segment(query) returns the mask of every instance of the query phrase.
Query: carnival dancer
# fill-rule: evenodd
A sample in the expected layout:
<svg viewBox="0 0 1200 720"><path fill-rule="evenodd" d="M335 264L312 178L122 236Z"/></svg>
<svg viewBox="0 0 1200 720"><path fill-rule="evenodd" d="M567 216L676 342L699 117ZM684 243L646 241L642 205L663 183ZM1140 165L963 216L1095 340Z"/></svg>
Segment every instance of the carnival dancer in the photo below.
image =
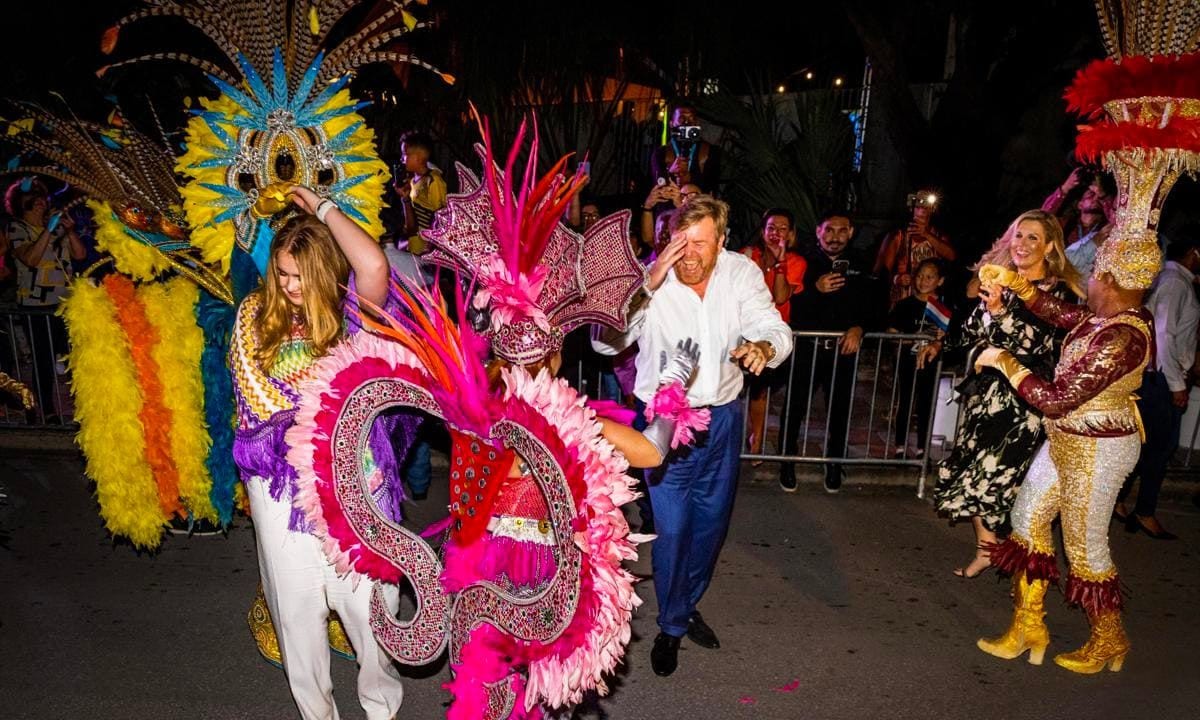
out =
<svg viewBox="0 0 1200 720"><path fill-rule="evenodd" d="M688 408L686 385L698 360L696 344L685 341L670 349L663 378L669 380L651 405L653 417L645 435L600 417L565 381L551 376L561 362L562 339L571 329L590 322L622 327L631 300L646 278L628 242L628 213L603 219L579 236L559 221L581 179L562 176L565 158L539 180L531 163L523 172L514 168L526 128L522 128L504 169L495 165L487 123L483 121L485 176L482 182L459 165L461 194L451 195L427 235L434 249L425 257L475 282L470 314L459 285L460 322L453 322L439 295L411 284L394 287L400 308L363 321L374 332L358 334L318 364L316 379L305 387L294 427L288 434L289 458L298 469L299 501L337 568L393 583L404 577L417 594L417 613L402 622L377 606L371 618L377 639L398 662L415 666L433 661L449 643L452 672L450 719L534 718L573 707L588 692L606 693L605 675L614 671L629 640L632 611L641 603L621 562L637 558L636 544L647 539L630 533L620 507L636 498L628 464L653 465L705 427L707 413ZM351 449L361 440L366 418L399 405L443 417L452 437L449 485L451 500L444 564L423 539L382 517L364 498L364 477ZM528 157L537 158L537 135Z"/></svg>
<svg viewBox="0 0 1200 720"><path fill-rule="evenodd" d="M1134 401L1146 365L1154 360L1152 318L1141 302L1161 266L1161 254L1151 235L1112 238L1100 249L1088 287L1087 307L1070 305L1041 290L1014 271L991 264L980 269L981 292L991 296L1008 287L1037 316L1069 331L1053 381L1040 379L1005 350L989 346L976 360L975 369L994 368L1004 375L1021 397L1045 415L1048 440L1036 457L1019 492L1012 513L1013 535L992 549L991 560L1002 571L1012 573L1015 608L1012 624L1001 637L979 639L980 650L1008 660L1030 650L1029 662L1039 665L1050 637L1044 622L1043 600L1048 584L1058 580L1051 525L1060 516L1069 569L1065 592L1068 603L1083 606L1091 626L1090 638L1081 649L1055 656L1055 663L1075 672L1094 673L1105 668L1119 671L1130 646L1121 623L1122 600L1118 575L1109 553L1107 530L1116 495L1139 457L1141 424Z"/></svg>
<svg viewBox="0 0 1200 720"><path fill-rule="evenodd" d="M332 694L326 626L331 611L337 611L358 657L358 698L369 719L382 720L393 718L403 698L400 678L387 655L378 647L368 622L373 584L339 576L304 522L303 514L293 508L296 474L285 458L284 433L292 423L299 388L310 378L315 362L342 341L354 316L347 312L344 286L351 283L360 299L382 306L388 293L388 263L378 244L331 201L302 186L285 186L265 195L282 194L304 212L287 222L273 239L263 284L240 304L229 358L238 402L239 428L233 452L244 479L254 522L262 586L278 638L284 670L302 718L338 718ZM394 478L386 478L377 490L383 505L397 518L402 491ZM394 611L399 598L395 587L388 588L388 601ZM388 452L387 442L372 445L374 452ZM383 457L369 458L375 465L384 465Z"/></svg>
<svg viewBox="0 0 1200 720"><path fill-rule="evenodd" d="M1200 55L1200 22L1192 0L1162 0L1156 3L1108 0L1096 7L1108 58L1094 61L1078 73L1065 95L1069 108L1086 119L1076 142L1076 157L1085 162L1102 164L1117 182L1116 218L1108 239L1098 249L1089 284L1088 310L1064 306L1035 291L1012 273L984 267L980 276L984 284L1010 287L1036 313L1070 330L1052 383L1028 375L1009 355L993 349L980 356L979 365L999 367L1024 399L1045 412L1049 442L1037 456L1012 510L1013 535L991 553L994 565L1013 573L1016 608L1012 624L1004 636L979 641L981 650L1010 659L1030 649L1030 661L1039 663L1049 639L1041 607L1047 584L1057 578L1049 523L1059 514L1070 568L1066 589L1067 600L1084 607L1091 626L1090 638L1081 649L1055 657L1057 663L1075 672L1119 671L1130 646L1121 624L1122 597L1107 543L1107 528L1118 490L1138 459L1142 427L1132 395L1141 385L1143 370L1155 357L1151 315L1140 304L1162 265L1156 228L1171 187L1182 174L1200 169L1200 90L1195 82Z"/></svg>
<svg viewBox="0 0 1200 720"><path fill-rule="evenodd" d="M446 686L455 697L446 718L462 720L490 717L488 687L510 685L515 690L511 718L568 717L589 679L605 692L600 676L623 649L625 634L608 624L627 615L637 603L625 571L607 565L622 554L620 544L647 539L629 534L615 504L635 498L627 486L614 496L600 486L578 497L577 523L589 519L596 524L581 531L590 536L600 527L618 543L609 547L616 557L605 560L602 553L590 551L587 563L598 575L584 572L579 603L562 634L550 642L528 642L517 633L493 623L474 626L452 665L454 679ZM485 440L486 425L472 425L464 414L447 412L451 440L450 469L451 531L444 546L443 590L454 595L491 583L517 602L528 603L551 594L557 576L570 576L570 568L558 547L575 533L557 520L534 469L538 458ZM521 334L539 350L522 341L515 345L491 334L492 357L484 372L448 373L431 361L432 376L453 377L454 382L427 387L443 408L458 401L486 411L487 423L514 418L509 406L546 394L573 395L563 380L553 379L563 364L559 340L526 329ZM610 444L631 467L656 468L692 432L704 429L708 414L686 407L686 389L700 358L698 345L685 338L667 358L654 406L658 411L643 432L637 432L615 417L594 416L600 433L587 444ZM428 361L431 344L454 344L443 335L422 336L422 327L450 325L444 313L437 323L413 323L395 337ZM574 657L575 674L554 668L554 656ZM579 469L568 465L562 469L574 496ZM558 442L552 426L542 429L538 438L552 447ZM464 331L462 347L470 347L470 331ZM614 572L619 582L597 580ZM529 686L514 678L536 677ZM596 623L603 631L587 630Z"/></svg>
<svg viewBox="0 0 1200 720"><path fill-rule="evenodd" d="M601 220L585 233L583 249L569 240L558 221L571 198L582 188L583 175L558 180L565 158L539 181L527 166L523 179L514 166L515 150L500 177L494 162L488 125L481 122L485 148L484 192L494 219L482 243L463 242L466 214L456 202L428 236L435 248L431 261L476 274L481 287L473 305L488 312L485 333L493 357L487 369L493 394L504 389L509 396L523 378L545 384L561 364L562 338L584 318L621 329L633 294L643 283L644 271L630 250L624 213ZM465 460L468 470L481 462L480 444L452 426L451 511L454 522L442 581L449 592L460 592L472 583L497 582L516 598L531 598L548 591L556 574L568 572L562 552L556 561L554 549L571 530L555 523L544 492L531 471L530 459L517 455L500 459L507 476L491 499L459 504L459 467ZM560 710L581 700L580 689L594 682L603 690L601 674L623 649L624 639L580 630L596 623L586 616L621 617L629 609L623 586L600 581L595 572L626 574L619 566L607 570L594 550L587 564L599 568L580 577L587 594L563 633L552 643L530 645L493 626L473 631L450 688L457 698L448 717L470 719L478 687L505 678L494 671L498 657L529 675L531 696L524 703L527 712L539 695L546 708ZM685 397L702 351L689 337L683 336L662 354L661 380L647 396L649 425L643 433L600 417L601 434L633 467L657 467L672 450L707 425L708 413L691 410ZM634 498L626 487L617 497L584 496L579 518L605 517L604 507ZM582 658L583 683L545 660L547 655ZM536 127L530 157L537 157ZM515 143L520 147L526 130L523 125ZM584 278L584 293L576 291L580 277Z"/></svg>

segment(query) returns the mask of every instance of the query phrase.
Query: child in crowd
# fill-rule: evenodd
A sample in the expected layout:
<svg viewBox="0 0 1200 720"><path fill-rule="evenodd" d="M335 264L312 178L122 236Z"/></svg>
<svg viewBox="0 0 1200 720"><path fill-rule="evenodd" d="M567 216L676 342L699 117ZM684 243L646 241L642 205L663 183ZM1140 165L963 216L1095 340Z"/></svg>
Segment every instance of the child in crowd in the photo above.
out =
<svg viewBox="0 0 1200 720"><path fill-rule="evenodd" d="M931 363L918 369L915 356L923 344L917 340L906 352L901 352L896 378L897 401L895 419L894 458L906 458L910 425L916 420L917 447L912 457L923 458L933 399L932 394L937 379L935 365ZM923 260L917 267L913 278L914 294L898 301L889 315L887 331L910 334L919 333L941 338L945 333L949 313L938 295L945 279L941 260L934 258Z"/></svg>

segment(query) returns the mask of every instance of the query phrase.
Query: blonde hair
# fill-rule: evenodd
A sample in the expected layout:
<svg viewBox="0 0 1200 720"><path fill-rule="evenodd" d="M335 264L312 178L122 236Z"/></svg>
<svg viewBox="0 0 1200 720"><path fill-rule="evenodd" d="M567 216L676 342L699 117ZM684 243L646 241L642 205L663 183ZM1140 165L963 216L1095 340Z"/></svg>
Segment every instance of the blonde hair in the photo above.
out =
<svg viewBox="0 0 1200 720"><path fill-rule="evenodd" d="M711 218L715 225L717 238L719 245L726 234L729 211L728 204L709 195L697 195L686 204L674 210L669 225L671 234L687 229L707 218Z"/></svg>
<svg viewBox="0 0 1200 720"><path fill-rule="evenodd" d="M300 311L312 355L317 358L328 352L341 338L343 331L342 304L349 275L349 264L326 225L312 216L304 215L289 220L277 233L272 241L266 272L261 285L256 291L261 299L258 323L261 344L256 358L262 368L268 369L273 365L280 348L290 335L296 308L286 297L279 281L277 259L281 252L292 255L300 271L303 300Z"/></svg>
<svg viewBox="0 0 1200 720"><path fill-rule="evenodd" d="M1011 241L1021 222L1032 221L1036 222L1041 226L1045 238L1051 245L1044 259L1047 272L1047 278L1065 282L1078 297L1084 298L1086 294L1083 277L1066 256L1063 229L1057 218L1051 214L1039 209L1027 211L1018 216L1008 227L1004 233L971 269L976 271L984 265L991 264L1000 265L1013 270L1016 266L1011 255Z"/></svg>

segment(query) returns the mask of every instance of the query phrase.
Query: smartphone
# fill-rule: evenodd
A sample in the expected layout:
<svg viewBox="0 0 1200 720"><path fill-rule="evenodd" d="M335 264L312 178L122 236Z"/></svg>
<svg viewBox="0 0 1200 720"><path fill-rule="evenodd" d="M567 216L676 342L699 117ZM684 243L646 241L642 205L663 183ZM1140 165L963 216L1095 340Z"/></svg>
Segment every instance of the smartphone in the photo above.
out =
<svg viewBox="0 0 1200 720"><path fill-rule="evenodd" d="M837 274L846 275L849 269L849 261L844 259L834 260L832 264L832 272Z"/></svg>

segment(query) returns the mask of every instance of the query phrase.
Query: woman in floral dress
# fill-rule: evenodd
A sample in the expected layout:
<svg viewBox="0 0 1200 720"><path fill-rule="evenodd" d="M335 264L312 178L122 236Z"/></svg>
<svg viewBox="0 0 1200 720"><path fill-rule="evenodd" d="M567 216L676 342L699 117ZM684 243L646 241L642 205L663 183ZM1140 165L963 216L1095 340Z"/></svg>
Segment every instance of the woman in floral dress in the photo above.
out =
<svg viewBox="0 0 1200 720"><path fill-rule="evenodd" d="M1017 396L1000 374L989 372L971 375L957 388L964 407L951 454L939 465L934 500L938 512L954 521L970 519L975 530L976 554L970 563L953 571L960 577L974 578L991 566L985 547L997 541L997 533L1005 529L1016 492L1044 436L1040 415ZM977 293L980 301L958 330L945 339L946 349L966 350L970 369L973 352L989 345L1007 349L1032 371L1052 377L1061 338L1055 330L1034 317L1014 295L998 288L979 287L974 280L968 294ZM1065 257L1062 229L1056 218L1038 209L1021 214L981 261L1015 269L1026 279L1062 298L1083 297L1079 274ZM920 365L942 351L942 343L932 343L921 352Z"/></svg>

